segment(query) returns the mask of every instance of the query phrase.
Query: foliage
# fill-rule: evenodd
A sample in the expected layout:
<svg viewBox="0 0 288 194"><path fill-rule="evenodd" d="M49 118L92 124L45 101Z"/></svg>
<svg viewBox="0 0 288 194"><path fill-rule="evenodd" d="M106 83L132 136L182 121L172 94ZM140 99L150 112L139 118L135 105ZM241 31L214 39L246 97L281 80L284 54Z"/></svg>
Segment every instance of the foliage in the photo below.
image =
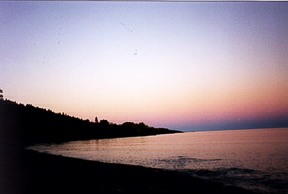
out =
<svg viewBox="0 0 288 194"><path fill-rule="evenodd" d="M91 139L107 138L122 137L135 136L152 135L168 133L175 133L180 131L174 131L167 129L150 127L142 123L137 124L130 122L126 122L120 125L110 123L106 120L101 120L100 123L93 122L70 116L64 113L55 113L50 110L48 110L36 107L30 104L25 105L7 100L2 100L0 103L0 126L1 140L9 142L15 141L26 145L30 145L40 143L53 143L76 140Z"/></svg>

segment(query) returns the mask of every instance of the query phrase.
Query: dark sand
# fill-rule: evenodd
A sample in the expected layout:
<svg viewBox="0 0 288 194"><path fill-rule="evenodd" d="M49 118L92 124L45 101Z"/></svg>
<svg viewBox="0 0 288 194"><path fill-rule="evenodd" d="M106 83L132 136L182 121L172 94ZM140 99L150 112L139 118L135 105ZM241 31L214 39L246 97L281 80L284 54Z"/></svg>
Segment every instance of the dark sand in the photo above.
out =
<svg viewBox="0 0 288 194"><path fill-rule="evenodd" d="M244 189L233 187L226 187L220 184L211 182L196 178L190 176L179 172L125 165L115 164L110 164L51 155L17 148L11 148L7 149L7 144L4 148L2 144L0 164L0 194L13 193L13 194L24 193L30 194L35 193L250 193Z"/></svg>

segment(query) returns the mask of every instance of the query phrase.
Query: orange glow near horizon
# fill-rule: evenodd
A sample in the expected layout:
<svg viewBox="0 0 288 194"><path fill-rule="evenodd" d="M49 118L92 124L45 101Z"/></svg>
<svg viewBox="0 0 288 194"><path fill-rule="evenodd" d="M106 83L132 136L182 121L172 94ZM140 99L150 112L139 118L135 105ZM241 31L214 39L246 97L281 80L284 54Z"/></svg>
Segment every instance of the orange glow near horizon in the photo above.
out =
<svg viewBox="0 0 288 194"><path fill-rule="evenodd" d="M122 123L126 121L143 122L153 126L173 126L225 121L247 119L263 119L271 117L284 117L288 115L288 24L288 3L261 2L263 3L247 2L228 3L220 2L207 3L201 2L108 2L2 2L0 23L5 26L1 28L0 45L0 86L4 91L4 97L25 104L31 104L58 112L64 112L70 115L94 121L95 116L116 123Z"/></svg>

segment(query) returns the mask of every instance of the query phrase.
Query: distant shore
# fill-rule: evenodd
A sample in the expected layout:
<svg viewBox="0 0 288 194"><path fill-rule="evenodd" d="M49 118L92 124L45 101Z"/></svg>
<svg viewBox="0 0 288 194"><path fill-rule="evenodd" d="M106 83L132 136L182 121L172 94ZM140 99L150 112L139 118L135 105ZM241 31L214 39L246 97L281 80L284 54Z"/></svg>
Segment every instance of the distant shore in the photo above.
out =
<svg viewBox="0 0 288 194"><path fill-rule="evenodd" d="M122 124L116 124L104 119L98 122L98 118L96 117L94 122L92 122L71 116L64 113L56 113L48 109L48 110L34 106L30 104L24 105L8 100L0 100L0 142L21 144L25 146L47 143L58 143L71 141L95 139L110 138L125 137L142 136L175 133L181 133L181 131L172 130L165 128L157 128L149 126L142 122L138 123L129 122L125 122Z"/></svg>

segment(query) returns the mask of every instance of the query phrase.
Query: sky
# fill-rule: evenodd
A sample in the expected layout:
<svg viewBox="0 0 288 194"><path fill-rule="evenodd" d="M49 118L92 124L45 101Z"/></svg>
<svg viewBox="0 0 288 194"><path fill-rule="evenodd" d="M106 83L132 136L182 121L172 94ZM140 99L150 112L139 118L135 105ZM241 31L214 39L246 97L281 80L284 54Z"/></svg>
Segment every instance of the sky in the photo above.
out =
<svg viewBox="0 0 288 194"><path fill-rule="evenodd" d="M282 2L85 2L53 2L0 2L0 87L5 98L24 104L29 104L93 121L96 115L99 120L106 119L111 122L120 124L127 121L145 123L152 126L183 130L201 130L258 126L259 123L278 124L284 120L288 124L288 2Z"/></svg>

